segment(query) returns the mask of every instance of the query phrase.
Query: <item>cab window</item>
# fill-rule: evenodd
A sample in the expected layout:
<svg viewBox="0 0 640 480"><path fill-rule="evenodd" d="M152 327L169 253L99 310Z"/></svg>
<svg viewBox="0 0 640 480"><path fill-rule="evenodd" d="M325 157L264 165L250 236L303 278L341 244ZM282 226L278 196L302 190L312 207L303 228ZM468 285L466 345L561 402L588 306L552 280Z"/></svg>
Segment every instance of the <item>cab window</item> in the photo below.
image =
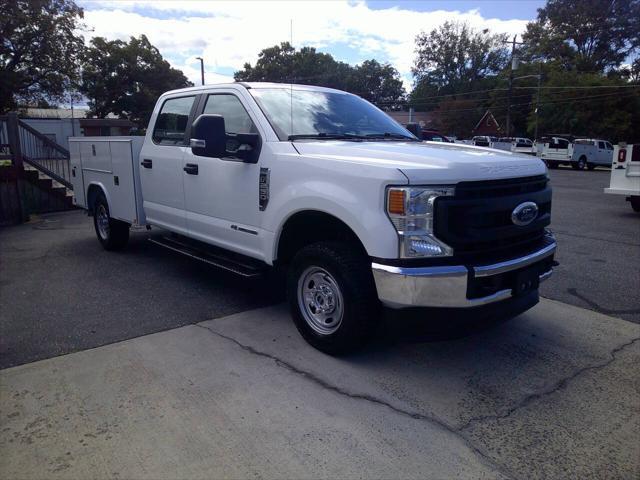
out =
<svg viewBox="0 0 640 480"><path fill-rule="evenodd" d="M241 102L235 95L229 94L210 94L207 99L203 114L215 114L223 116L225 121L225 127L226 133L231 134L258 133L256 127Z"/></svg>
<svg viewBox="0 0 640 480"><path fill-rule="evenodd" d="M152 136L154 143L161 145L183 145L185 142L185 134L191 110L194 102L195 96L184 97L168 99L163 104L157 118L154 128Z"/></svg>

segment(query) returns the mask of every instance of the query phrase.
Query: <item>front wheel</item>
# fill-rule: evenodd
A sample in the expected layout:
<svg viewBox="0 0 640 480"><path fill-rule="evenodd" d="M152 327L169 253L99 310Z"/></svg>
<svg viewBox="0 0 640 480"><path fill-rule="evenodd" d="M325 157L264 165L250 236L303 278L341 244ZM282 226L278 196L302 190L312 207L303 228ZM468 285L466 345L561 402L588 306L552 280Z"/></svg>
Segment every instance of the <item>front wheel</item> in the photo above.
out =
<svg viewBox="0 0 640 480"><path fill-rule="evenodd" d="M94 226L98 239L105 250L119 250L125 247L128 242L129 236L129 225L125 222L111 218L109 212L109 206L104 194L99 194L96 200L94 210Z"/></svg>
<svg viewBox="0 0 640 480"><path fill-rule="evenodd" d="M356 350L367 342L376 327L380 309L370 265L365 255L359 252L356 246L338 242L319 242L303 248L296 254L288 271L287 286L287 295L293 319L298 330L308 343L319 350L332 355L344 354Z"/></svg>

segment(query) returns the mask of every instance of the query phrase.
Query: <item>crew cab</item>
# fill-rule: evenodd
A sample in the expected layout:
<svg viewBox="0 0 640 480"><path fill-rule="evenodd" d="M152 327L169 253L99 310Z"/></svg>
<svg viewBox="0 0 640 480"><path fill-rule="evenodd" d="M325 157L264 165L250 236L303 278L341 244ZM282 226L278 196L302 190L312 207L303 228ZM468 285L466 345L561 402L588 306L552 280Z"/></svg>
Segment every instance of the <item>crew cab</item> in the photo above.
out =
<svg viewBox="0 0 640 480"><path fill-rule="evenodd" d="M158 99L145 137L82 137L70 139L75 202L92 214L97 238L107 251L125 247L131 225L154 227L149 239L161 246L248 277L261 275L272 267L286 271L286 289L292 317L302 336L314 347L331 354L347 352L362 345L374 330L382 305L390 308L427 307L466 313L471 319L482 311L511 316L537 304L539 283L551 275L557 243L550 231L551 191L545 165L536 159L495 150L458 144L422 142L376 107L355 95L327 88L266 83L235 83L190 88L167 92Z"/></svg>

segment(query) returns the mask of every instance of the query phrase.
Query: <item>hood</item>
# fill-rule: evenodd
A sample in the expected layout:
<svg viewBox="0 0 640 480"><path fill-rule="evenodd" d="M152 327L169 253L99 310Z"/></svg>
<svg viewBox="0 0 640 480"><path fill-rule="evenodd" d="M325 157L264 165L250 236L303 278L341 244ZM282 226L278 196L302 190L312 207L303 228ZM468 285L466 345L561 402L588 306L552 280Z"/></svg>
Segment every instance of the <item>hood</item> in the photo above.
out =
<svg viewBox="0 0 640 480"><path fill-rule="evenodd" d="M466 145L434 142L403 142L387 141L371 142L333 141L323 140L321 141L298 141L294 144L299 153L305 157L356 163L361 165L382 166L400 170L408 179L410 184L456 183L462 181L471 181L541 175L546 173L546 167L541 160L533 156L517 154L500 150Z"/></svg>

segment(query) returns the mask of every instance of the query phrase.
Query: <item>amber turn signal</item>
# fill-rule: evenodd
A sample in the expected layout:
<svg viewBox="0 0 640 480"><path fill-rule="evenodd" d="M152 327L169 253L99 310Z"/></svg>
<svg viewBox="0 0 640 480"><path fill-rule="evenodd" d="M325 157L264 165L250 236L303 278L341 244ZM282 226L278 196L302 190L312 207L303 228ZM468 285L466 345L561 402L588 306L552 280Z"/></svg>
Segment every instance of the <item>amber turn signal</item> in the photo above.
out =
<svg viewBox="0 0 640 480"><path fill-rule="evenodd" d="M388 192L388 212L391 214L401 215L405 215L405 191L397 189L390 189Z"/></svg>

